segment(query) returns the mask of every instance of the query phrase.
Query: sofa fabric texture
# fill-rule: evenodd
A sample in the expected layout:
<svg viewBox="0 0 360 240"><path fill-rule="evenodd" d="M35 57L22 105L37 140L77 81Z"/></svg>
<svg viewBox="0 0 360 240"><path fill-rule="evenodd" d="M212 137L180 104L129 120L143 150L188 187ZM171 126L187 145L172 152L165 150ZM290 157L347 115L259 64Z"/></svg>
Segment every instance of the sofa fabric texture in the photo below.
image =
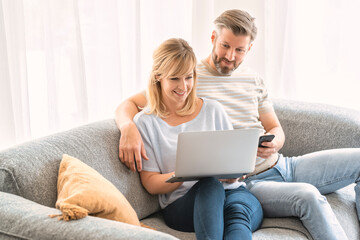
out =
<svg viewBox="0 0 360 240"><path fill-rule="evenodd" d="M114 124L114 120L107 120L100 122L77 128L72 130L29 142L17 147L15 147L1 153L0 179L4 179L4 184L0 183L0 191L12 193L20 196L45 206L54 207L57 199L57 179L60 163L64 153L79 159L97 171L118 188L137 211L138 217L141 219L160 209L158 205L157 197L149 195L141 185L139 174L128 171L119 160L118 155L118 145L120 133ZM137 192L132 190L137 188Z"/></svg>
<svg viewBox="0 0 360 240"><path fill-rule="evenodd" d="M152 196L142 187L138 173L131 172L120 161L118 157L118 148L120 133L116 126L115 121L111 119L90 124L35 140L4 150L0 154L0 239L195 239L195 234L179 232L168 228L162 218L157 196ZM59 221L55 218L49 218L48 215L62 213L54 207L57 199L57 178L61 159L63 154L68 154L79 159L97 171L114 185L126 198L131 204L142 222L159 230L156 231L123 223L91 216L78 220L69 222ZM281 153L288 156L295 156L319 150L348 147L355 148L360 148L360 112L353 110L326 105L276 99L273 104L286 135L286 141ZM360 240L360 233L359 224L355 208L355 201L354 184L326 196L350 240ZM265 218L261 228L253 234L253 239L312 239L298 218Z"/></svg>
<svg viewBox="0 0 360 240"><path fill-rule="evenodd" d="M53 208L42 205L21 197L8 193L0 192L0 197L1 201L0 208L0 239L32 239L36 240L40 239L59 240L87 240L91 239L98 240L112 239L116 240L125 239L162 239L160 240L176 239L176 238L164 233L145 228L110 220L91 216L82 219L67 222L58 220L55 218L48 218L50 214L59 212Z"/></svg>

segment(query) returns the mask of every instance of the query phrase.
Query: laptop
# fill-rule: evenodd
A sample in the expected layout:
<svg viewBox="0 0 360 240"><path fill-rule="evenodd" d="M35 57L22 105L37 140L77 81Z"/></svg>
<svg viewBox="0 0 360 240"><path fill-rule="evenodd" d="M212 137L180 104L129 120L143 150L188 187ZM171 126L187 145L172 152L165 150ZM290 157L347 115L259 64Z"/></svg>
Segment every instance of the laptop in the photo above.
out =
<svg viewBox="0 0 360 240"><path fill-rule="evenodd" d="M205 177L214 177L224 179L236 178L254 171L259 140L261 131L258 129L241 129L237 130L208 131L192 132L182 132L178 136L175 172L174 176L165 182L178 182L198 180Z"/></svg>

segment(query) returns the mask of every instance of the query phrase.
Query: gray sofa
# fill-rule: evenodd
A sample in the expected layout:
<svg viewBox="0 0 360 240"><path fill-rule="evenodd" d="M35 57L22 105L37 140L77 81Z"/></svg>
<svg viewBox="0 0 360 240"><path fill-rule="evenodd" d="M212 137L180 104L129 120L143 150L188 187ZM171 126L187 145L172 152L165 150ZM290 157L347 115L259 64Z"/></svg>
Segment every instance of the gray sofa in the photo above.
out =
<svg viewBox="0 0 360 240"><path fill-rule="evenodd" d="M138 174L130 172L118 159L118 142L120 134L113 120L105 120L39 139L0 152L0 239L143 239L195 239L194 233L183 233L168 228L163 222L156 196L149 195L141 185ZM126 197L133 206L142 222L156 228L157 231L90 216L80 220L68 222L59 221L55 218L49 218L48 215L60 212L54 208L57 196L56 188L59 165L63 152L80 159L95 169L114 184ZM285 155L299 155L318 150L345 147L360 147L360 112L321 104L313 104L283 100L274 100L274 105L287 137L285 145L281 152ZM355 206L354 184L326 196L349 238L353 240L360 239L360 231ZM262 228L253 234L253 239L312 239L301 223L297 218L267 218L263 220Z"/></svg>

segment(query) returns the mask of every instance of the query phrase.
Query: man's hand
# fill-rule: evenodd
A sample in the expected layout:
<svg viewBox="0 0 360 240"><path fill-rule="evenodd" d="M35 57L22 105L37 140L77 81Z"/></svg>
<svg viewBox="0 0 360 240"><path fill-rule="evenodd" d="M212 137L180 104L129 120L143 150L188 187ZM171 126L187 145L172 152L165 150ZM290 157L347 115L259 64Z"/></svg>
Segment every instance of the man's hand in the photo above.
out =
<svg viewBox="0 0 360 240"><path fill-rule="evenodd" d="M263 142L262 145L268 147L266 148L258 147L257 156L266 159L270 157L273 154L279 151L282 147L285 141L285 136L283 130L277 117L275 112L274 111L270 111L265 113L260 113L259 119L264 127L265 130L267 134L271 134L275 135L275 138L270 142Z"/></svg>
<svg viewBox="0 0 360 240"><path fill-rule="evenodd" d="M274 141L268 142L263 142L262 145L267 147L258 147L257 156L266 159L270 157L270 156L278 151L278 147L276 141L272 140Z"/></svg>
<svg viewBox="0 0 360 240"><path fill-rule="evenodd" d="M130 121L129 123L125 124L121 127L121 135L119 145L119 157L122 163L124 163L131 171L136 172L135 164L136 160L137 171L141 172L142 168L142 161L141 156L146 160L148 160L142 139L140 134L134 122Z"/></svg>

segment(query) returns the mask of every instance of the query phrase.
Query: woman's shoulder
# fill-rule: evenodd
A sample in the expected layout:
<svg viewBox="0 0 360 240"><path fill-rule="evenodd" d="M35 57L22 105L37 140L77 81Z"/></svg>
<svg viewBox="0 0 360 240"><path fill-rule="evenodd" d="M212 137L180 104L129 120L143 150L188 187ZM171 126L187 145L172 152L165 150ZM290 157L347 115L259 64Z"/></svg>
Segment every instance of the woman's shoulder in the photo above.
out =
<svg viewBox="0 0 360 240"><path fill-rule="evenodd" d="M133 121L134 119L135 124L139 125L151 121L155 118L156 118L156 116L152 114L148 114L149 110L146 108L144 108L144 109L135 115Z"/></svg>
<svg viewBox="0 0 360 240"><path fill-rule="evenodd" d="M201 98L203 99L203 103L206 108L213 109L223 109L222 105L217 100L205 98Z"/></svg>

